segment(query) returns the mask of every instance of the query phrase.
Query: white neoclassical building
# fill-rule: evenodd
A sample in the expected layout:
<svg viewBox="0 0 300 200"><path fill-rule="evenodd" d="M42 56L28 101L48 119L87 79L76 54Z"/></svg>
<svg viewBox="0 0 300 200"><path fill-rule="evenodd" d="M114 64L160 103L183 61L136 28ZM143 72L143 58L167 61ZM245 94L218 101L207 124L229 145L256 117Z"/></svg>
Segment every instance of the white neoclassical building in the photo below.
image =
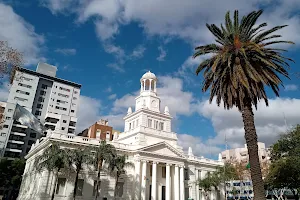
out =
<svg viewBox="0 0 300 200"><path fill-rule="evenodd" d="M152 72L146 72L141 79L141 88L140 95L136 97L136 102L135 109L129 108L127 114L124 118L125 122L124 132L117 135L115 133L113 141L109 142L114 145L120 154L126 154L131 165L126 168L126 173L122 175L117 184L115 178L103 171L101 174L100 195L100 199L114 199L114 195L115 183L117 187L117 199L128 200L185 200L189 199L200 200L204 200L204 195L196 184L196 180L205 177L207 173L214 171L216 167L224 165L222 162L194 156L191 147L186 155L181 146L178 145L178 139L176 133L172 132L171 125L172 118L166 106L161 113L160 104L160 99L157 93L157 78ZM19 196L18 200L50 199L51 191L55 190L55 199L58 200L72 199L72 194L74 186L74 173L62 171L60 174L56 186L53 174L46 171L38 172L34 169L34 163L36 156L42 153L44 149L54 141L59 142L62 148L75 148L81 145L95 146L99 145L99 141L95 139L59 133L55 132L49 132L47 136L38 141L32 148L26 157L27 161ZM95 189L96 171L90 166L85 166L80 175L77 190L77 199L88 200L94 199ZM211 191L209 195L211 200L218 200L223 199L223 192L217 191Z"/></svg>

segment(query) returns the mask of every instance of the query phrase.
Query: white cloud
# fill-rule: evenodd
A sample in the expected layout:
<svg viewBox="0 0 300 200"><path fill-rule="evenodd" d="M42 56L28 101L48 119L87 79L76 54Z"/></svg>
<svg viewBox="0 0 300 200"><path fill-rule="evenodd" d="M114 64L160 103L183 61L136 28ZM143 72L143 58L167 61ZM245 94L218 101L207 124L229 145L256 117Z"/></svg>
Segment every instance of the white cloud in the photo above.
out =
<svg viewBox="0 0 300 200"><path fill-rule="evenodd" d="M104 91L110 93L112 92L112 87L110 86Z"/></svg>
<svg viewBox="0 0 300 200"><path fill-rule="evenodd" d="M134 22L138 23L148 35L154 35L165 36L174 38L178 37L187 40L193 44L201 42L204 43L212 41L213 37L206 28L205 23L215 23L219 24L224 21L224 15L227 10L233 11L232 5L234 5L234 9L238 9L242 16L263 6L267 9L261 19L267 21L271 25L289 24L290 26L282 31L286 37L296 42L300 41L300 36L294 33L299 32L300 28L300 20L297 15L297 9L300 1L294 0L287 1L283 0L277 0L275 5L273 1L255 0L244 1L236 0L228 0L225 2L218 0L191 0L187 1L177 0L125 0L121 1L117 0L106 0L98 1L98 0L84 1L80 0L74 1L71 5L70 0L43 0L47 2L49 9L53 11L65 13L65 9L68 7L70 11L77 13L79 21L83 22L92 17L96 17L102 21L110 34L105 33L105 39L112 37L117 33L120 25L125 25Z"/></svg>
<svg viewBox="0 0 300 200"><path fill-rule="evenodd" d="M110 23L106 21L102 20L103 21L97 21L95 22L96 28L96 32L98 37L103 41L107 40L111 38L116 34L118 33L118 24L114 23Z"/></svg>
<svg viewBox="0 0 300 200"><path fill-rule="evenodd" d="M157 58L158 61L164 61L167 54L165 50L164 50L162 46L159 46L158 49L160 53L158 57Z"/></svg>
<svg viewBox="0 0 300 200"><path fill-rule="evenodd" d="M49 9L53 14L57 14L59 12L65 12L69 9L70 9L73 4L72 5L72 1L73 3L76 1L70 0L41 0L41 4Z"/></svg>
<svg viewBox="0 0 300 200"><path fill-rule="evenodd" d="M37 62L45 60L45 58L41 57L41 46L44 42L44 37L36 33L33 26L25 21L22 17L15 13L11 6L0 3L0 40L8 41L9 46L14 48L23 53L24 59L26 65L32 64L36 64Z"/></svg>
<svg viewBox="0 0 300 200"><path fill-rule="evenodd" d="M191 147L194 155L199 156L203 156L216 155L222 151L222 149L214 145L210 145L205 141L201 140L201 138L199 137L186 134L177 134L178 140L179 145L182 146L184 151L187 152L188 152L188 148Z"/></svg>
<svg viewBox="0 0 300 200"><path fill-rule="evenodd" d="M139 59L143 57L144 55L144 51L145 53L146 48L140 45L136 47L132 52L130 56L132 59Z"/></svg>
<svg viewBox="0 0 300 200"><path fill-rule="evenodd" d="M7 100L9 93L10 85L6 82L2 83L1 82L0 89L0 101L7 101Z"/></svg>
<svg viewBox="0 0 300 200"><path fill-rule="evenodd" d="M298 86L294 84L288 84L290 85L285 85L285 89L283 90L288 91L294 91L298 90Z"/></svg>
<svg viewBox="0 0 300 200"><path fill-rule="evenodd" d="M75 55L77 51L75 50L77 49L71 48L59 48L54 51L56 52L67 56L70 55Z"/></svg>
<svg viewBox="0 0 300 200"><path fill-rule="evenodd" d="M270 99L268 108L262 101L258 105L258 110L254 110L255 122L257 132L259 141L264 142L269 145L276 141L281 133L282 134L286 131L285 118L288 125L288 127L295 125L300 122L300 99L295 99L287 98L285 99L277 98L275 99ZM242 146L245 142L243 124L241 114L237 109L226 110L222 107L218 107L215 102L210 105L207 100L202 102L198 106L198 110L199 114L211 120L213 126L217 135L211 140L212 144L224 144L225 133L228 141L228 144L232 147Z"/></svg>
<svg viewBox="0 0 300 200"><path fill-rule="evenodd" d="M108 99L112 100L116 98L118 96L116 94L112 94L108 96Z"/></svg>

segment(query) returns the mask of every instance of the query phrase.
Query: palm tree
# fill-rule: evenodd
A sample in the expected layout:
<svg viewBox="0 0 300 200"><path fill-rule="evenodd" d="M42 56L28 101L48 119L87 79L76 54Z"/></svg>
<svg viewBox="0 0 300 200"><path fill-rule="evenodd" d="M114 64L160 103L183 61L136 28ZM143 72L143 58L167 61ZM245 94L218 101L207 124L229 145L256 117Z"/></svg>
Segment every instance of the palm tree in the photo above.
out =
<svg viewBox="0 0 300 200"><path fill-rule="evenodd" d="M53 171L55 175L55 182L51 197L51 200L55 199L54 198L55 192L55 188L57 184L58 176L59 172L66 166L66 153L64 149L61 149L59 145L55 143L53 143L41 154L43 155L38 156L37 160L35 161L36 163L35 165L37 170L39 171L43 169L47 169L49 172Z"/></svg>
<svg viewBox="0 0 300 200"><path fill-rule="evenodd" d="M83 168L83 165L88 164L86 165L93 163L94 159L93 153L93 149L88 147L80 147L82 148L69 149L67 150L69 167L72 168L73 166L76 174L73 192L73 200L75 200L77 191L78 182L79 174Z"/></svg>
<svg viewBox="0 0 300 200"><path fill-rule="evenodd" d="M125 155L117 155L110 161L109 166L109 170L115 177L115 183L114 198L116 199L117 184L119 180L119 177L126 172L125 169L126 166L132 166L132 163L125 161L127 160L127 156Z"/></svg>
<svg viewBox="0 0 300 200"><path fill-rule="evenodd" d="M269 86L276 96L279 96L279 85L283 85L282 81L278 75L282 75L289 78L289 75L286 69L289 65L288 61L293 61L292 59L284 57L281 53L287 50L271 47L269 46L273 44L284 44L282 43L294 44L290 41L276 40L271 40L282 36L274 33L288 25L278 26L265 31L261 28L267 26L267 22L255 26L256 21L263 12L262 10L254 11L243 17L240 22L237 9L234 13L234 19L232 22L229 11L225 15L225 27L221 24L220 28L214 24L206 25L209 30L216 38L216 43L196 47L193 58L207 54L212 55L210 58L206 59L200 63L196 71L197 76L202 70L204 78L202 90L204 92L210 88L210 104L215 96L218 107L223 102L225 109L231 109L235 105L242 114L251 170L251 175L254 190L255 200L265 199L264 185L261 172L258 154L257 137L254 121L254 116L252 106L256 108L259 100L264 100L268 107L268 98L265 90L265 86Z"/></svg>
<svg viewBox="0 0 300 200"><path fill-rule="evenodd" d="M216 191L221 182L221 178L218 177L217 173L208 173L204 179L201 179L197 180L197 184L200 186L198 187L204 191L205 199L208 200L209 200L209 194L208 192L212 190L213 187Z"/></svg>
<svg viewBox="0 0 300 200"><path fill-rule="evenodd" d="M98 172L97 175L96 189L95 200L97 200L99 194L98 193L99 188L100 176L104 161L106 161L108 164L112 162L111 161L116 155L116 150L114 146L110 144L107 144L105 140L102 140L100 143L99 147L95 149L96 153L96 167Z"/></svg>

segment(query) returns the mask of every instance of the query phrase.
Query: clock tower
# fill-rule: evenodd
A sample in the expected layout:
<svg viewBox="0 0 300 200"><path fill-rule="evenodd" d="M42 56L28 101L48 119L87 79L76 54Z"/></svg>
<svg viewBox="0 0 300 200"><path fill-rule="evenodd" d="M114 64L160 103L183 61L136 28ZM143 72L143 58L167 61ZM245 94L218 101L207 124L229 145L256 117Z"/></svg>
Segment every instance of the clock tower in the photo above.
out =
<svg viewBox="0 0 300 200"><path fill-rule="evenodd" d="M157 79L155 75L149 71L148 72L144 74L140 80L141 85L140 94L137 98L136 96L136 102L135 111L136 111L142 108L152 110L150 111L160 112L160 99L157 95L156 86L157 88Z"/></svg>

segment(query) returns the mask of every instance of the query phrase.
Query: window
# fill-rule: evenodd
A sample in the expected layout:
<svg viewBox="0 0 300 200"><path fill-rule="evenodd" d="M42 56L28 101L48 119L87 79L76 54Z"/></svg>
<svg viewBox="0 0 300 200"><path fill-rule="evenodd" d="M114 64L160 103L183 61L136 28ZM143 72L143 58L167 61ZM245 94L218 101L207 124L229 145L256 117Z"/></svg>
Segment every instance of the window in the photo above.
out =
<svg viewBox="0 0 300 200"><path fill-rule="evenodd" d="M139 119L136 120L136 125L139 126Z"/></svg>
<svg viewBox="0 0 300 200"><path fill-rule="evenodd" d="M69 103L67 101L59 100L58 98L57 103Z"/></svg>
<svg viewBox="0 0 300 200"><path fill-rule="evenodd" d="M73 100L77 100L77 98L75 97L73 97Z"/></svg>
<svg viewBox="0 0 300 200"><path fill-rule="evenodd" d="M43 108L43 104L37 104L37 108L42 109Z"/></svg>
<svg viewBox="0 0 300 200"><path fill-rule="evenodd" d="M74 110L71 110L72 113L74 113Z"/></svg>
<svg viewBox="0 0 300 200"><path fill-rule="evenodd" d="M66 182L66 178L58 178L56 189L56 194L61 195L65 194L64 193Z"/></svg>
<svg viewBox="0 0 300 200"><path fill-rule="evenodd" d="M31 93L20 90L17 90L16 92L21 94L28 95Z"/></svg>
<svg viewBox="0 0 300 200"><path fill-rule="evenodd" d="M33 79L22 76L21 79L24 80L29 81L33 80Z"/></svg>
<svg viewBox="0 0 300 200"><path fill-rule="evenodd" d="M159 130L164 130L164 124L165 123L161 122L159 124Z"/></svg>
<svg viewBox="0 0 300 200"><path fill-rule="evenodd" d="M166 167L163 166L162 169L162 178L166 178Z"/></svg>
<svg viewBox="0 0 300 200"><path fill-rule="evenodd" d="M1 133L1 136L6 136L6 133Z"/></svg>
<svg viewBox="0 0 300 200"><path fill-rule="evenodd" d="M65 95L65 94L58 93L58 96L63 96L61 97L69 98L69 95Z"/></svg>
<svg viewBox="0 0 300 200"><path fill-rule="evenodd" d="M45 95L47 93L44 91L40 91L40 95Z"/></svg>
<svg viewBox="0 0 300 200"><path fill-rule="evenodd" d="M12 109L8 109L8 112L12 112L14 110Z"/></svg>
<svg viewBox="0 0 300 200"><path fill-rule="evenodd" d="M129 131L131 128L131 123L129 123Z"/></svg>
<svg viewBox="0 0 300 200"><path fill-rule="evenodd" d="M94 187L93 187L93 196L95 196L96 195L96 188L97 188L97 180L94 180ZM98 194L100 193L100 186L101 186L101 181L98 182ZM98 196L99 196L99 195Z"/></svg>
<svg viewBox="0 0 300 200"><path fill-rule="evenodd" d="M61 87L58 89L65 91L70 92L70 89L65 88Z"/></svg>
<svg viewBox="0 0 300 200"><path fill-rule="evenodd" d="M65 130L65 127L62 127L61 130Z"/></svg>
<svg viewBox="0 0 300 200"><path fill-rule="evenodd" d="M150 170L150 177L152 177L152 169L153 167L151 165Z"/></svg>
<svg viewBox="0 0 300 200"><path fill-rule="evenodd" d="M18 97L14 97L15 100L20 101L29 101L26 99Z"/></svg>
<svg viewBox="0 0 300 200"><path fill-rule="evenodd" d="M76 191L76 195L78 196L82 196L83 190L84 180L82 179L78 179L78 181Z"/></svg>
<svg viewBox="0 0 300 200"><path fill-rule="evenodd" d="M74 90L74 94L77 94L79 92L75 91Z"/></svg>
<svg viewBox="0 0 300 200"><path fill-rule="evenodd" d="M158 121L155 121L155 129L158 129Z"/></svg>
<svg viewBox="0 0 300 200"><path fill-rule="evenodd" d="M100 129L97 129L96 134L96 138L99 139L100 139L101 131Z"/></svg>
<svg viewBox="0 0 300 200"><path fill-rule="evenodd" d="M152 120L150 119L148 119L148 127L150 127L151 129L152 125Z"/></svg>
<svg viewBox="0 0 300 200"><path fill-rule="evenodd" d="M35 114L36 116L40 116L41 115L41 111L36 111Z"/></svg>
<svg viewBox="0 0 300 200"><path fill-rule="evenodd" d="M10 120L12 118L10 117L6 117L6 120Z"/></svg>
<svg viewBox="0 0 300 200"><path fill-rule="evenodd" d="M8 128L9 126L8 125L4 125L3 128Z"/></svg>
<svg viewBox="0 0 300 200"><path fill-rule="evenodd" d="M67 121L65 120L63 120L63 123L67 123Z"/></svg>
<svg viewBox="0 0 300 200"><path fill-rule="evenodd" d="M135 121L133 121L132 129L133 128L135 128Z"/></svg>
<svg viewBox="0 0 300 200"><path fill-rule="evenodd" d="M118 197L122 197L123 195L123 190L124 182L118 182L116 185L116 196Z"/></svg>
<svg viewBox="0 0 300 200"><path fill-rule="evenodd" d="M40 102L44 102L44 98L43 97L39 97L38 100Z"/></svg>
<svg viewBox="0 0 300 200"><path fill-rule="evenodd" d="M34 132L30 133L30 137L32 138L36 138L36 133L32 133Z"/></svg>
<svg viewBox="0 0 300 200"><path fill-rule="evenodd" d="M41 88L43 89L47 89L47 85L43 84L42 84Z"/></svg>
<svg viewBox="0 0 300 200"><path fill-rule="evenodd" d="M184 169L184 180L190 180L189 173L189 169Z"/></svg>
<svg viewBox="0 0 300 200"><path fill-rule="evenodd" d="M28 88L32 88L32 86L25 84L20 83L17 85Z"/></svg>

